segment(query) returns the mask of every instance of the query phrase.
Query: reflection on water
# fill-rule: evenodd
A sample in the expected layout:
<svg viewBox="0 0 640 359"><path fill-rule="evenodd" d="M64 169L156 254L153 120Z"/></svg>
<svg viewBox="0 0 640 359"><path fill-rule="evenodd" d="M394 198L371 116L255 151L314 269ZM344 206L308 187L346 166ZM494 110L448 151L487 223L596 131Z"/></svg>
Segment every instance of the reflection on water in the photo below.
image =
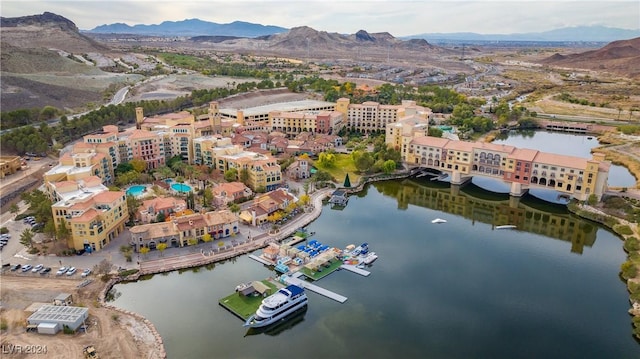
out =
<svg viewBox="0 0 640 359"><path fill-rule="evenodd" d="M308 307L307 305L297 310L286 317L283 318L278 322L263 328L249 328L245 334L245 337L254 335L265 334L271 336L276 336L290 329L303 322Z"/></svg>
<svg viewBox="0 0 640 359"><path fill-rule="evenodd" d="M465 217L473 222L482 222L493 226L514 225L519 230L542 235L564 241L571 242L571 253L582 253L585 245L591 247L595 243L597 227L576 216L572 215L564 206L548 203L531 196L513 197L506 194L489 192L471 184L461 187L431 181L427 178L398 181L378 182L373 185L385 195L397 198L399 209L407 209L409 204L436 210Z"/></svg>

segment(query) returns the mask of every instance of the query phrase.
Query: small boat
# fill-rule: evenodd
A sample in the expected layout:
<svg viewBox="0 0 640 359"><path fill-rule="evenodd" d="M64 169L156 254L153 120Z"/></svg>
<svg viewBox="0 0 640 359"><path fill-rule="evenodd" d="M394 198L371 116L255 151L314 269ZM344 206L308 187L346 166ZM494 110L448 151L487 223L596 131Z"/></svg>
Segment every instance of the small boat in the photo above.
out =
<svg viewBox="0 0 640 359"><path fill-rule="evenodd" d="M515 225L499 225L501 226L496 226L495 229L513 229L518 227Z"/></svg>
<svg viewBox="0 0 640 359"><path fill-rule="evenodd" d="M367 253L368 251L368 243L364 243L354 249L350 254L353 256L363 255Z"/></svg>
<svg viewBox="0 0 640 359"><path fill-rule="evenodd" d="M446 223L447 221L445 219L437 218L433 220L432 219L431 223L438 224L442 223Z"/></svg>
<svg viewBox="0 0 640 359"><path fill-rule="evenodd" d="M361 257L361 263L366 264L370 264L375 261L378 257L375 253L376 252L368 252L366 255L362 256Z"/></svg>

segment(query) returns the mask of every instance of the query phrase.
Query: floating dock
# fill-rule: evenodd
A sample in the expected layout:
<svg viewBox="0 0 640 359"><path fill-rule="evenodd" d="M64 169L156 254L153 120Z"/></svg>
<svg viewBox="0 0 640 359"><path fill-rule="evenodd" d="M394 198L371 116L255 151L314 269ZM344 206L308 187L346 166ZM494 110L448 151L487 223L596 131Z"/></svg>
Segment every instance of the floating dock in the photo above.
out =
<svg viewBox="0 0 640 359"><path fill-rule="evenodd" d="M336 301L340 303L344 303L348 298L323 288L300 279L297 277L287 276L285 279L286 284L293 284L303 288L307 289L316 293L327 297Z"/></svg>
<svg viewBox="0 0 640 359"><path fill-rule="evenodd" d="M370 272L356 267L357 266L352 265L344 264L339 267L341 268L350 271L363 276L369 276L370 274Z"/></svg>
<svg viewBox="0 0 640 359"><path fill-rule="evenodd" d="M274 264L260 257L256 256L252 254L249 254L249 258L250 258L263 264L273 266Z"/></svg>

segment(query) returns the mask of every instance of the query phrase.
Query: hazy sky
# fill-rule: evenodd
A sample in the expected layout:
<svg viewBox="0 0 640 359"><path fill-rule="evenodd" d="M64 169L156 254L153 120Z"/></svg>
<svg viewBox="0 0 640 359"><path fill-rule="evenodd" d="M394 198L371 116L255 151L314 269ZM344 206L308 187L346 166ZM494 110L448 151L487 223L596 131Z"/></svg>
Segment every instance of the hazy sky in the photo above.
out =
<svg viewBox="0 0 640 359"><path fill-rule="evenodd" d="M485 34L503 34L546 31L558 28L585 25L600 25L635 30L640 29L640 0L585 1L565 0L548 1L518 0L495 1L489 0L464 1L398 0L300 0L294 1L264 0L131 0L126 1L96 0L48 0L44 1L26 0L1 0L0 13L3 17L13 17L40 14L47 11L61 15L71 20L82 30L88 30L100 25L121 22L131 25L140 24L158 24L164 21L177 21L194 18L220 23L227 23L237 20L289 28L305 25L327 32L354 33L361 29L371 32L387 31L396 36L441 32L473 32Z"/></svg>

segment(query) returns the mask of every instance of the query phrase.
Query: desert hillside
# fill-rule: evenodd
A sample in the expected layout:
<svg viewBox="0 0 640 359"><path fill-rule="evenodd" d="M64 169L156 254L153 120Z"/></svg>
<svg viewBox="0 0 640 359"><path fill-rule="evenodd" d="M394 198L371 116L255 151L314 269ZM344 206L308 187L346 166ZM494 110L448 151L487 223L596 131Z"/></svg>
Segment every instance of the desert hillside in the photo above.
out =
<svg viewBox="0 0 640 359"><path fill-rule="evenodd" d="M544 64L563 67L587 69L602 71L606 71L632 78L640 79L640 37L628 40L623 40L612 42L599 49L585 52L566 55L555 54L541 61Z"/></svg>

